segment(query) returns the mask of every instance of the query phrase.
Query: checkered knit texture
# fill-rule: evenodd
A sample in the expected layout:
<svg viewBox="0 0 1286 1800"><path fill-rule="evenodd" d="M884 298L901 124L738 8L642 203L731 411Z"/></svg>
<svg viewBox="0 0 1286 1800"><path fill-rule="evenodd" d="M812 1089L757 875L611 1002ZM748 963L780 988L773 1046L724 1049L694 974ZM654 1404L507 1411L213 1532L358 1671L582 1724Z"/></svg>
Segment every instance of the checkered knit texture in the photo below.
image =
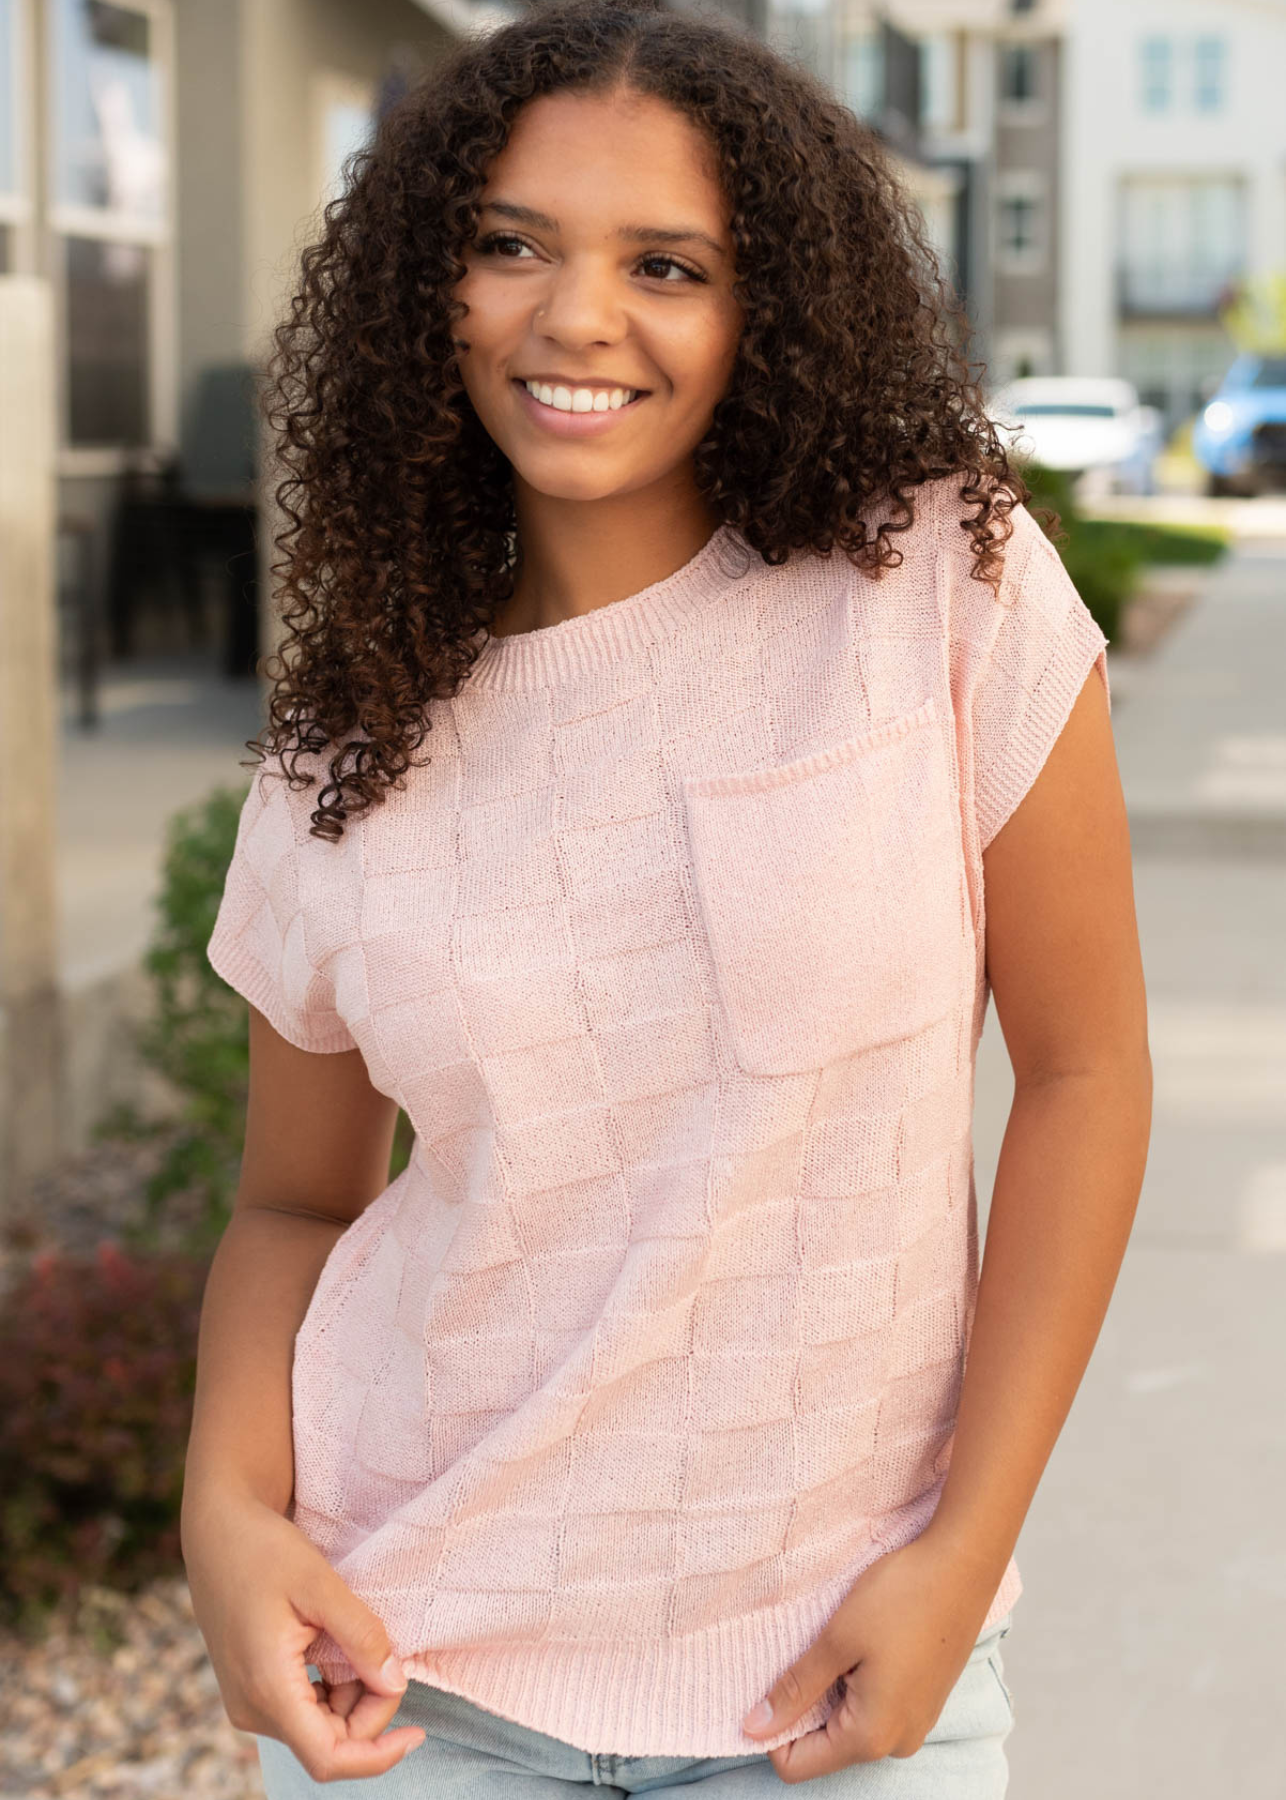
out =
<svg viewBox="0 0 1286 1800"><path fill-rule="evenodd" d="M296 1522L385 1623L408 1674L588 1751L694 1757L760 1752L823 1723L836 1688L775 1739L748 1739L739 1720L816 1636L864 1568L924 1530L944 1482L977 1284L978 1248L971 1137L974 1061L985 1010L983 850L1032 784L1092 668L1107 685L1106 641L1031 514L1016 509L1000 596L975 578L955 479L924 486L900 566L878 580L808 551L772 568L726 525L678 572L629 597L544 629L490 638L458 695L432 701L426 761L336 845L308 835L315 795L261 769L248 796L208 956L215 970L305 1051L360 1051L372 1083L403 1106L417 1132L411 1163L334 1244L296 1337L293 1378ZM323 1631L309 1654L332 1681L355 1671ZM1002 1617L1022 1589L1011 1559L985 1622Z"/></svg>

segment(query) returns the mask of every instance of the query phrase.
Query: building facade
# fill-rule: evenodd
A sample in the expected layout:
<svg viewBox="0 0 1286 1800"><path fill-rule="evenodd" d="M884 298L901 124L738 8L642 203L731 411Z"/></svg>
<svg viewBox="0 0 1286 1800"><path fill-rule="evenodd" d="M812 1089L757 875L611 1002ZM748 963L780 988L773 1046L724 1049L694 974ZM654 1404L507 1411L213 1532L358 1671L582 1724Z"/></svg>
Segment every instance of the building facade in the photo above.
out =
<svg viewBox="0 0 1286 1800"><path fill-rule="evenodd" d="M479 11L460 0L365 0L357 7L326 0L0 0L0 272L46 278L54 301L59 551L65 589L89 589L99 603L106 587L111 513L126 472L158 469L175 458L196 489L239 488L244 434L253 430L249 408L219 376L260 362L293 268L299 230L335 189L344 157L369 133L384 84L436 55Z"/></svg>
<svg viewBox="0 0 1286 1800"><path fill-rule="evenodd" d="M1075 0L1065 44L1063 261L1059 285L1067 367L1078 373L1124 375L1175 425L1196 411L1210 385L1224 372L1236 349L1219 318L1221 302L1238 279L1286 270L1286 111L1280 103L1286 60L1286 0Z"/></svg>
<svg viewBox="0 0 1286 1800"><path fill-rule="evenodd" d="M1236 351L1220 313L1239 280L1286 272L1286 118L1277 96L1286 59L1286 0L889 0L881 11L919 44L921 63L920 153L956 184L949 240L990 386L1025 374L1123 375L1174 427L1193 415Z"/></svg>

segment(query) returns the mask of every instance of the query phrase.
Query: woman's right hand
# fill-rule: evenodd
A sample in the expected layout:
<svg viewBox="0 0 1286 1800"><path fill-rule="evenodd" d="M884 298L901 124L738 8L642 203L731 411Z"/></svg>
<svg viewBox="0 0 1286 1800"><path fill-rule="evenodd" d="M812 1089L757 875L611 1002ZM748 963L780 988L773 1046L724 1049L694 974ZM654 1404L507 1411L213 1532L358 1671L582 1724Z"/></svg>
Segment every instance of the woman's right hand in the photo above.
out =
<svg viewBox="0 0 1286 1800"><path fill-rule="evenodd" d="M206 1644L228 1716L236 1728L284 1741L314 1781L381 1775L425 1739L418 1726L385 1731L405 1692L406 1680L379 1617L357 1597L308 1538L278 1511L250 1497L206 1496L199 1502L184 1496L183 1553L196 1618ZM361 1678L330 1688L310 1681L304 1653L321 1627L339 1643Z"/></svg>

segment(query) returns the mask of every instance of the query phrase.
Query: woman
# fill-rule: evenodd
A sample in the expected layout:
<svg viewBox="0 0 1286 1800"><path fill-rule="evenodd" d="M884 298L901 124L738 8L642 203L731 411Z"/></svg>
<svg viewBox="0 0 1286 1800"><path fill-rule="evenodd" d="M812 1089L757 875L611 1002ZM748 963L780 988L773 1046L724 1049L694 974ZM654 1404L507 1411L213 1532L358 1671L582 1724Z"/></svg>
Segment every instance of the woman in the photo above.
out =
<svg viewBox="0 0 1286 1800"><path fill-rule="evenodd" d="M808 1779L821 1795L989 1800L1004 1793L1011 1706L999 1650L1021 1585L1011 1550L1096 1338L1126 1243L1146 1157L1151 1076L1125 822L1109 727L1105 641L1032 513L957 349L964 326L872 137L810 77L746 35L691 15L571 0L463 45L388 117L313 249L278 351L286 640L209 958L250 1003L251 1089L238 1200L208 1280L183 1524L194 1603L232 1720L257 1734L271 1800L353 1777L388 1795L552 1795L582 1784L743 1796ZM970 1126L974 1054L992 991L1016 1075L979 1284ZM387 1180L398 1107L417 1133L408 1167Z"/></svg>

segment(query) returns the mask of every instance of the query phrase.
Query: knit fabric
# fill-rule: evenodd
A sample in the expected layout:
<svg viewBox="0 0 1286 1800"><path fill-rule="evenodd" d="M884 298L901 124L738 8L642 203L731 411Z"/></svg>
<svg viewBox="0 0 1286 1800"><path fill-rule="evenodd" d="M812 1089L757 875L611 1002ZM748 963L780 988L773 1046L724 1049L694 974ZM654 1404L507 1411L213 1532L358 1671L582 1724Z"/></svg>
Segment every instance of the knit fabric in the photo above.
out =
<svg viewBox="0 0 1286 1800"><path fill-rule="evenodd" d="M403 786L333 843L308 835L317 789L292 789L265 764L248 795L208 956L215 970L305 1051L360 1051L372 1083L403 1106L417 1133L410 1164L335 1242L300 1326L293 1361L294 1520L383 1621L407 1674L590 1752L695 1757L758 1753L823 1724L837 1686L775 1738L749 1739L740 1719L814 1639L863 1570L929 1524L945 1478L976 1291L978 1248L971 1128L975 1054L987 1003L982 852L1034 781L1091 668L1107 683L1106 641L1031 514L1016 509L1000 596L976 579L955 478L922 486L900 566L877 579L808 551L772 568L728 525L670 577L583 616L516 636L490 637L458 694L430 702L431 732ZM355 1673L334 1639L320 1631L308 1655L332 1681ZM1011 1559L983 1623L995 1623L1022 1591Z"/></svg>

